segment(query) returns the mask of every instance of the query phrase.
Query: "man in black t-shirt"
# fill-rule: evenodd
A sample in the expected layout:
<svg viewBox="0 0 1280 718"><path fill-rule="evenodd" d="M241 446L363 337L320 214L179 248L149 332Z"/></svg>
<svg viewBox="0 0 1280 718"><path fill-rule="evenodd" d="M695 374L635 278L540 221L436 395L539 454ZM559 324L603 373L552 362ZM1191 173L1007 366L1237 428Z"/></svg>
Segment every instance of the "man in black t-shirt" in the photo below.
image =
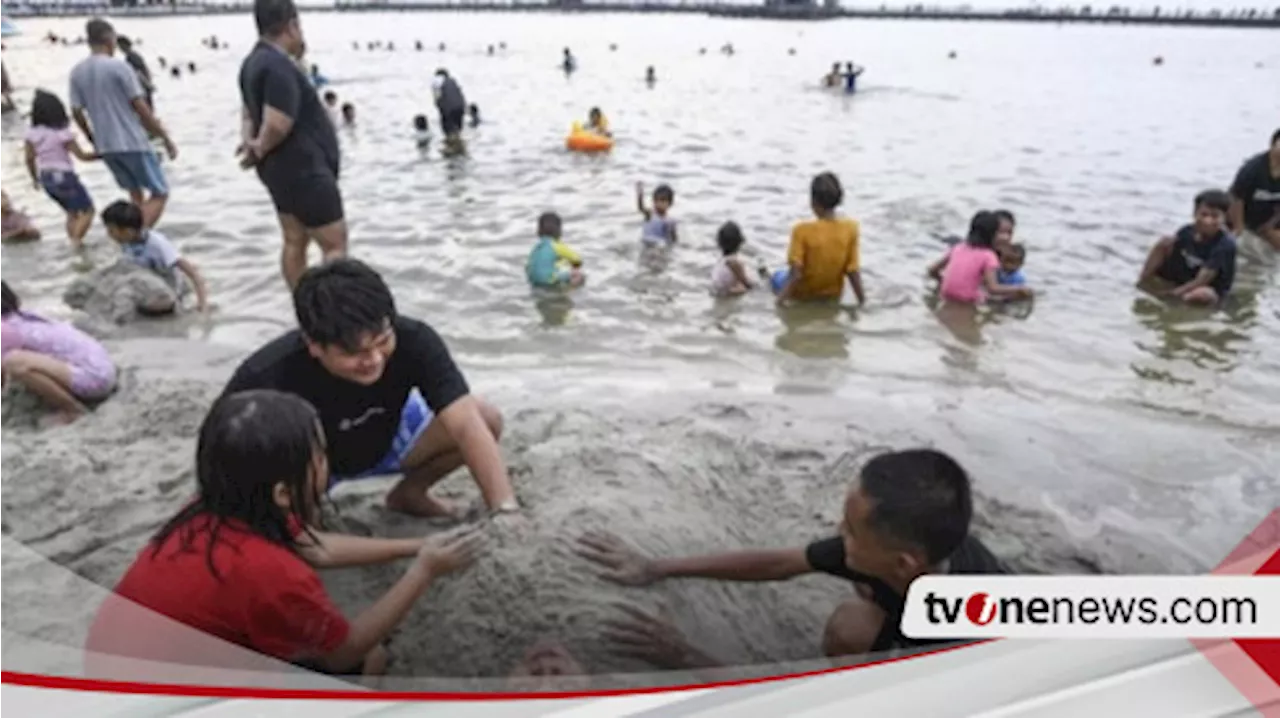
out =
<svg viewBox="0 0 1280 718"><path fill-rule="evenodd" d="M819 571L854 582L857 591L831 617L822 642L824 652L831 657L917 647L937 642L906 637L899 628L907 587L919 576L930 573L975 574L1005 573L1004 567L979 540L969 534L972 506L969 479L963 469L947 455L929 448L880 454L866 464L846 497L839 535L820 540L801 548L747 551L674 559L651 559L636 553L611 534L593 533L579 538L578 553L603 567L603 577L626 585L641 586L671 577L697 577L736 581L779 581ZM608 634L632 655L640 655L665 668L699 668L716 666L719 662L688 643L671 622L632 610L626 620L611 622Z"/></svg>
<svg viewBox="0 0 1280 718"><path fill-rule="evenodd" d="M239 150L244 168L255 166L275 205L283 235L282 272L290 289L306 269L308 244L314 239L327 260L346 255L347 231L339 182L340 158L336 132L312 84L295 63L306 49L294 0L255 0L254 9L260 40L244 60L239 79L242 101L242 144Z"/></svg>
<svg viewBox="0 0 1280 718"><path fill-rule="evenodd" d="M1233 200L1230 212L1231 225L1236 233L1252 232L1265 241L1273 248L1280 251L1280 129L1272 135L1270 150L1251 158L1240 169L1230 189Z"/></svg>
<svg viewBox="0 0 1280 718"><path fill-rule="evenodd" d="M473 395L440 336L425 323L397 315L391 291L377 273L356 259L339 259L311 268L301 276L293 295L299 326L255 352L236 370L224 393L268 388L298 395L313 404L323 422L332 481L404 474L386 497L389 509L424 517L459 516L457 509L427 494L432 485L464 464L470 469L491 511L519 510L498 443L502 421L499 411Z"/></svg>
<svg viewBox="0 0 1280 718"><path fill-rule="evenodd" d="M1164 237L1151 249L1138 281L1140 287L1158 279L1173 285L1166 294L1193 304L1216 304L1226 297L1233 286L1237 251L1235 240L1225 229L1226 215L1231 203L1230 195L1219 190L1206 190L1195 197L1193 223L1182 227L1173 237Z"/></svg>

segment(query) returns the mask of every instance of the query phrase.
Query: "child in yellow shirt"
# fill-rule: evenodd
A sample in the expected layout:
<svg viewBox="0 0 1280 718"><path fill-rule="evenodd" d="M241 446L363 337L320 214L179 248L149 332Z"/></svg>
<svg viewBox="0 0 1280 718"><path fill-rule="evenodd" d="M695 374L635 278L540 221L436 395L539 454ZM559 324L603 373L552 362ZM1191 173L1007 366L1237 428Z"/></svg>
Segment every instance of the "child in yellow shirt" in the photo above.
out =
<svg viewBox="0 0 1280 718"><path fill-rule="evenodd" d="M834 173L825 172L816 176L811 183L811 207L817 219L796 224L792 232L788 253L788 268L775 275L773 283L779 303L789 300L840 300L846 276L859 305L865 304L865 297L860 275L859 226L855 220L837 216L835 211L843 199L843 188Z"/></svg>

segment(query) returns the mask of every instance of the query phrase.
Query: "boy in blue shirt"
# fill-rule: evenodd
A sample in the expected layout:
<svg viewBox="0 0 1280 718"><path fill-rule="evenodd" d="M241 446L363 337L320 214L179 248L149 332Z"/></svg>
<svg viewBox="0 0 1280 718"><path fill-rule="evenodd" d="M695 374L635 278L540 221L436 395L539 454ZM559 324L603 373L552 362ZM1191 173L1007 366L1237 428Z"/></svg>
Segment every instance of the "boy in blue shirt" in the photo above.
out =
<svg viewBox="0 0 1280 718"><path fill-rule="evenodd" d="M125 259L155 274L173 291L173 301L139 307L142 312L150 314L168 314L175 310L183 289L179 272L189 279L196 296L197 310L203 312L207 307L207 290L204 280L195 265L180 255L178 251L166 237L158 232L144 227L142 213L136 204L123 200L112 203L102 212L101 217L110 237L120 246Z"/></svg>
<svg viewBox="0 0 1280 718"><path fill-rule="evenodd" d="M1002 285L1013 286L1026 286L1026 280L1022 270L1026 253L1025 246L1021 244L1012 244L1000 252L1000 266L997 272L997 282Z"/></svg>
<svg viewBox="0 0 1280 718"><path fill-rule="evenodd" d="M585 280L585 276L581 270L582 261L579 254L560 241L562 230L562 222L557 213L548 212L541 215L538 221L538 232L539 238L528 258L526 266L526 274L531 285L538 288L561 288L581 286Z"/></svg>

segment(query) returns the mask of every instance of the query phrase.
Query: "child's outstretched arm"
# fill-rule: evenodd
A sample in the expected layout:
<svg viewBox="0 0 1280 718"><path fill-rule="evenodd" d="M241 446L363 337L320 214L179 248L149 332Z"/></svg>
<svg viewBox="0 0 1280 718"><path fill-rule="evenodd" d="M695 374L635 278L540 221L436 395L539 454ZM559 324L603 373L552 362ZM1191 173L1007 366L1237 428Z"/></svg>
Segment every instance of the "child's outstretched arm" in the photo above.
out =
<svg viewBox="0 0 1280 718"><path fill-rule="evenodd" d="M983 275L984 285L989 295L994 296L1018 299L1023 298L1029 298L1034 294L1030 288L1023 286L1011 286L999 284L996 269L992 268L984 271Z"/></svg>
<svg viewBox="0 0 1280 718"><path fill-rule="evenodd" d="M941 280L943 271L947 265L949 260L949 254L931 264L927 271L928 276L936 280Z"/></svg>
<svg viewBox="0 0 1280 718"><path fill-rule="evenodd" d="M644 201L644 186L642 182L637 182L636 191L637 189L637 206L638 210L644 217L646 221L650 219L651 215L650 211L646 207Z"/></svg>
<svg viewBox="0 0 1280 718"><path fill-rule="evenodd" d="M196 266L185 258L179 258L176 264L177 268L185 274L191 281L193 285L197 300L197 311L204 312L207 308L207 287L201 274Z"/></svg>
<svg viewBox="0 0 1280 718"><path fill-rule="evenodd" d="M86 150L80 146L77 140L73 138L66 145L67 149L79 160L87 162L101 159L101 155L95 152L91 152Z"/></svg>

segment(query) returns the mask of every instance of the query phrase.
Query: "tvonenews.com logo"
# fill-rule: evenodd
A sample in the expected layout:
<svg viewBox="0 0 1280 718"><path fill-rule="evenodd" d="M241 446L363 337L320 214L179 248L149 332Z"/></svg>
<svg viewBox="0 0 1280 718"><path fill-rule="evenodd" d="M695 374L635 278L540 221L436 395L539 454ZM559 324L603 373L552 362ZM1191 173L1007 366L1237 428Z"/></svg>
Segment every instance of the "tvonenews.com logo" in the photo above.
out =
<svg viewBox="0 0 1280 718"><path fill-rule="evenodd" d="M1280 637L1280 576L1141 577L1123 576L1062 577L1058 576L927 576L917 580L910 589L902 627L908 636L929 638L1036 637Z"/></svg>

